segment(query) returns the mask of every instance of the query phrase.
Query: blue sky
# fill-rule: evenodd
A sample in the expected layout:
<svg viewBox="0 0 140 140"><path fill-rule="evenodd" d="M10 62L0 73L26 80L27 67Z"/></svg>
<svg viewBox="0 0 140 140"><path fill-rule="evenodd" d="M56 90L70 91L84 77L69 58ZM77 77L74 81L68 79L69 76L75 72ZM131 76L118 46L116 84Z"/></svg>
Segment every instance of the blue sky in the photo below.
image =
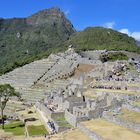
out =
<svg viewBox="0 0 140 140"><path fill-rule="evenodd" d="M140 40L140 0L0 0L0 17L6 18L19 17L26 17L40 10L52 7L60 7L65 13L72 23L77 30L82 30L87 27L90 26L102 26L115 29L122 32L134 37L138 40Z"/></svg>

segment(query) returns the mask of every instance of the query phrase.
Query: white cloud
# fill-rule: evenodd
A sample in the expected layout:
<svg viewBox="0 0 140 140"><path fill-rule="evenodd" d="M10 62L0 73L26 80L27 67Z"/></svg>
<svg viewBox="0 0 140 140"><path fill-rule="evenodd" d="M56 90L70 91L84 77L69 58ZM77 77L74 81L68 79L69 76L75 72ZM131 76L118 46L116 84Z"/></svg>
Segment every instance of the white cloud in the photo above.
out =
<svg viewBox="0 0 140 140"><path fill-rule="evenodd" d="M133 32L131 35L132 37L139 41L140 41L140 32Z"/></svg>
<svg viewBox="0 0 140 140"><path fill-rule="evenodd" d="M68 11L67 9L65 12L65 15L69 15L70 13L69 9Z"/></svg>
<svg viewBox="0 0 140 140"><path fill-rule="evenodd" d="M103 25L104 27L113 29L116 24L115 22L108 22Z"/></svg>
<svg viewBox="0 0 140 140"><path fill-rule="evenodd" d="M131 32L127 29L121 29L120 32L123 33L127 34L127 35L132 37L139 41L140 41L140 32Z"/></svg>
<svg viewBox="0 0 140 140"><path fill-rule="evenodd" d="M128 29L122 29L118 31L121 31L119 32L126 34L130 36L131 34Z"/></svg>
<svg viewBox="0 0 140 140"><path fill-rule="evenodd" d="M140 32L132 32L128 30L130 29L124 28L118 31L125 34L126 34L131 37L132 37L136 40L140 41ZM103 23L103 27L113 29L116 24L114 21L112 22L106 22L104 25Z"/></svg>

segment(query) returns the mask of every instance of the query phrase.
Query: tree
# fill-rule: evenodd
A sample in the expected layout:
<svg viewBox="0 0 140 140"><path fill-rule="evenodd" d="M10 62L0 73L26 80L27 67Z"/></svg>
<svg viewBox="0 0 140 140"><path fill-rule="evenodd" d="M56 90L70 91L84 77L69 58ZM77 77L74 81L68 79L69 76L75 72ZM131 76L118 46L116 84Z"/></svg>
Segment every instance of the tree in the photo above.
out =
<svg viewBox="0 0 140 140"><path fill-rule="evenodd" d="M0 85L0 105L1 113L2 125L2 129L4 129L4 110L8 101L13 97L15 96L19 98L20 98L20 94L17 92L15 90L10 84L6 84L4 85Z"/></svg>

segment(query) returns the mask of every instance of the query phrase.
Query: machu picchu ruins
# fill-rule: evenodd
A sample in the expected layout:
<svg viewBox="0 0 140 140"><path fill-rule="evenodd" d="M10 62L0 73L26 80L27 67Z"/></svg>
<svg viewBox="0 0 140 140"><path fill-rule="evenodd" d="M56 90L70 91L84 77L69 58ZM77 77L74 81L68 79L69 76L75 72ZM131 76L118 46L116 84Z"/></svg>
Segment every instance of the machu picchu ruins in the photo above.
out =
<svg viewBox="0 0 140 140"><path fill-rule="evenodd" d="M8 104L4 113L11 118L18 118L24 122L26 122L25 124L27 136L30 135L28 129L31 125L35 125L39 126L43 123L44 126L51 135L52 139L60 133L63 133L72 129L77 129L90 138L88 139L103 140L105 136L91 129L89 125L92 121L96 123L109 123L115 127L119 126L126 129L126 131L133 133L132 139L135 137L139 137L140 129L140 108L139 104L140 100L140 73L137 66L140 64L140 58L136 56L135 61L129 53L125 52L129 59L127 60L122 60L102 62L100 56L106 53L110 53L111 51L102 50L100 51L89 51L78 53L76 53L72 45L63 53L51 54L48 58L36 61L14 70L0 77L0 85L5 83L10 84L15 87L16 91L20 92L22 97L22 101L17 101L16 99L12 99Z"/></svg>
<svg viewBox="0 0 140 140"><path fill-rule="evenodd" d="M139 19L138 8L133 9L133 4L129 5L130 1L106 1L106 3L98 1L80 1L80 3L76 1L58 1L42 2L41 0L33 3L32 1L24 2L21 0L17 7L17 1L6 3L5 7L3 3L11 0L6 0L0 3L2 9L0 15L7 18L0 18L0 140L127 140L140 140L140 32L130 31L130 26L125 22L133 22L133 27L137 28L137 24L139 24ZM38 11L41 7L46 7L58 5L61 8L55 7ZM4 9L7 5L11 5L13 9L8 7L9 10ZM135 7L140 3L135 0ZM135 11L135 16L129 16ZM6 15L11 14L14 13L13 17ZM20 18L15 17L17 12ZM114 9L117 13L117 15L114 14ZM122 26L126 24L126 28ZM38 12L35 13L35 8ZM137 20L134 22L134 17ZM74 25L70 22L73 21ZM105 21L110 20L110 22Z"/></svg>

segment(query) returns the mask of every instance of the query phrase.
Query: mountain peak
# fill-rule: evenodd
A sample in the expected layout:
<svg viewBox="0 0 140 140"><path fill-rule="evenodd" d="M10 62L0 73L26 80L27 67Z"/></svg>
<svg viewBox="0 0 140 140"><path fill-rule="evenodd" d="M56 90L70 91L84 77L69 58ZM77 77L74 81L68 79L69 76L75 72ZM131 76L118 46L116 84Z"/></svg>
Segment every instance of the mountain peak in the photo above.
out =
<svg viewBox="0 0 140 140"><path fill-rule="evenodd" d="M50 16L55 15L63 15L63 12L59 9L61 8L56 7L52 7L54 8L45 9L38 12L32 15L31 17L34 16L41 16L46 17L44 16L48 16L52 15Z"/></svg>
<svg viewBox="0 0 140 140"><path fill-rule="evenodd" d="M61 19L67 20L66 19L66 18L64 14L60 9L61 8L56 7L52 7L54 8L46 9L42 10L38 12L27 18L27 23L31 25L40 25L44 24L48 23L47 24L51 22L49 21L53 22L56 22Z"/></svg>

